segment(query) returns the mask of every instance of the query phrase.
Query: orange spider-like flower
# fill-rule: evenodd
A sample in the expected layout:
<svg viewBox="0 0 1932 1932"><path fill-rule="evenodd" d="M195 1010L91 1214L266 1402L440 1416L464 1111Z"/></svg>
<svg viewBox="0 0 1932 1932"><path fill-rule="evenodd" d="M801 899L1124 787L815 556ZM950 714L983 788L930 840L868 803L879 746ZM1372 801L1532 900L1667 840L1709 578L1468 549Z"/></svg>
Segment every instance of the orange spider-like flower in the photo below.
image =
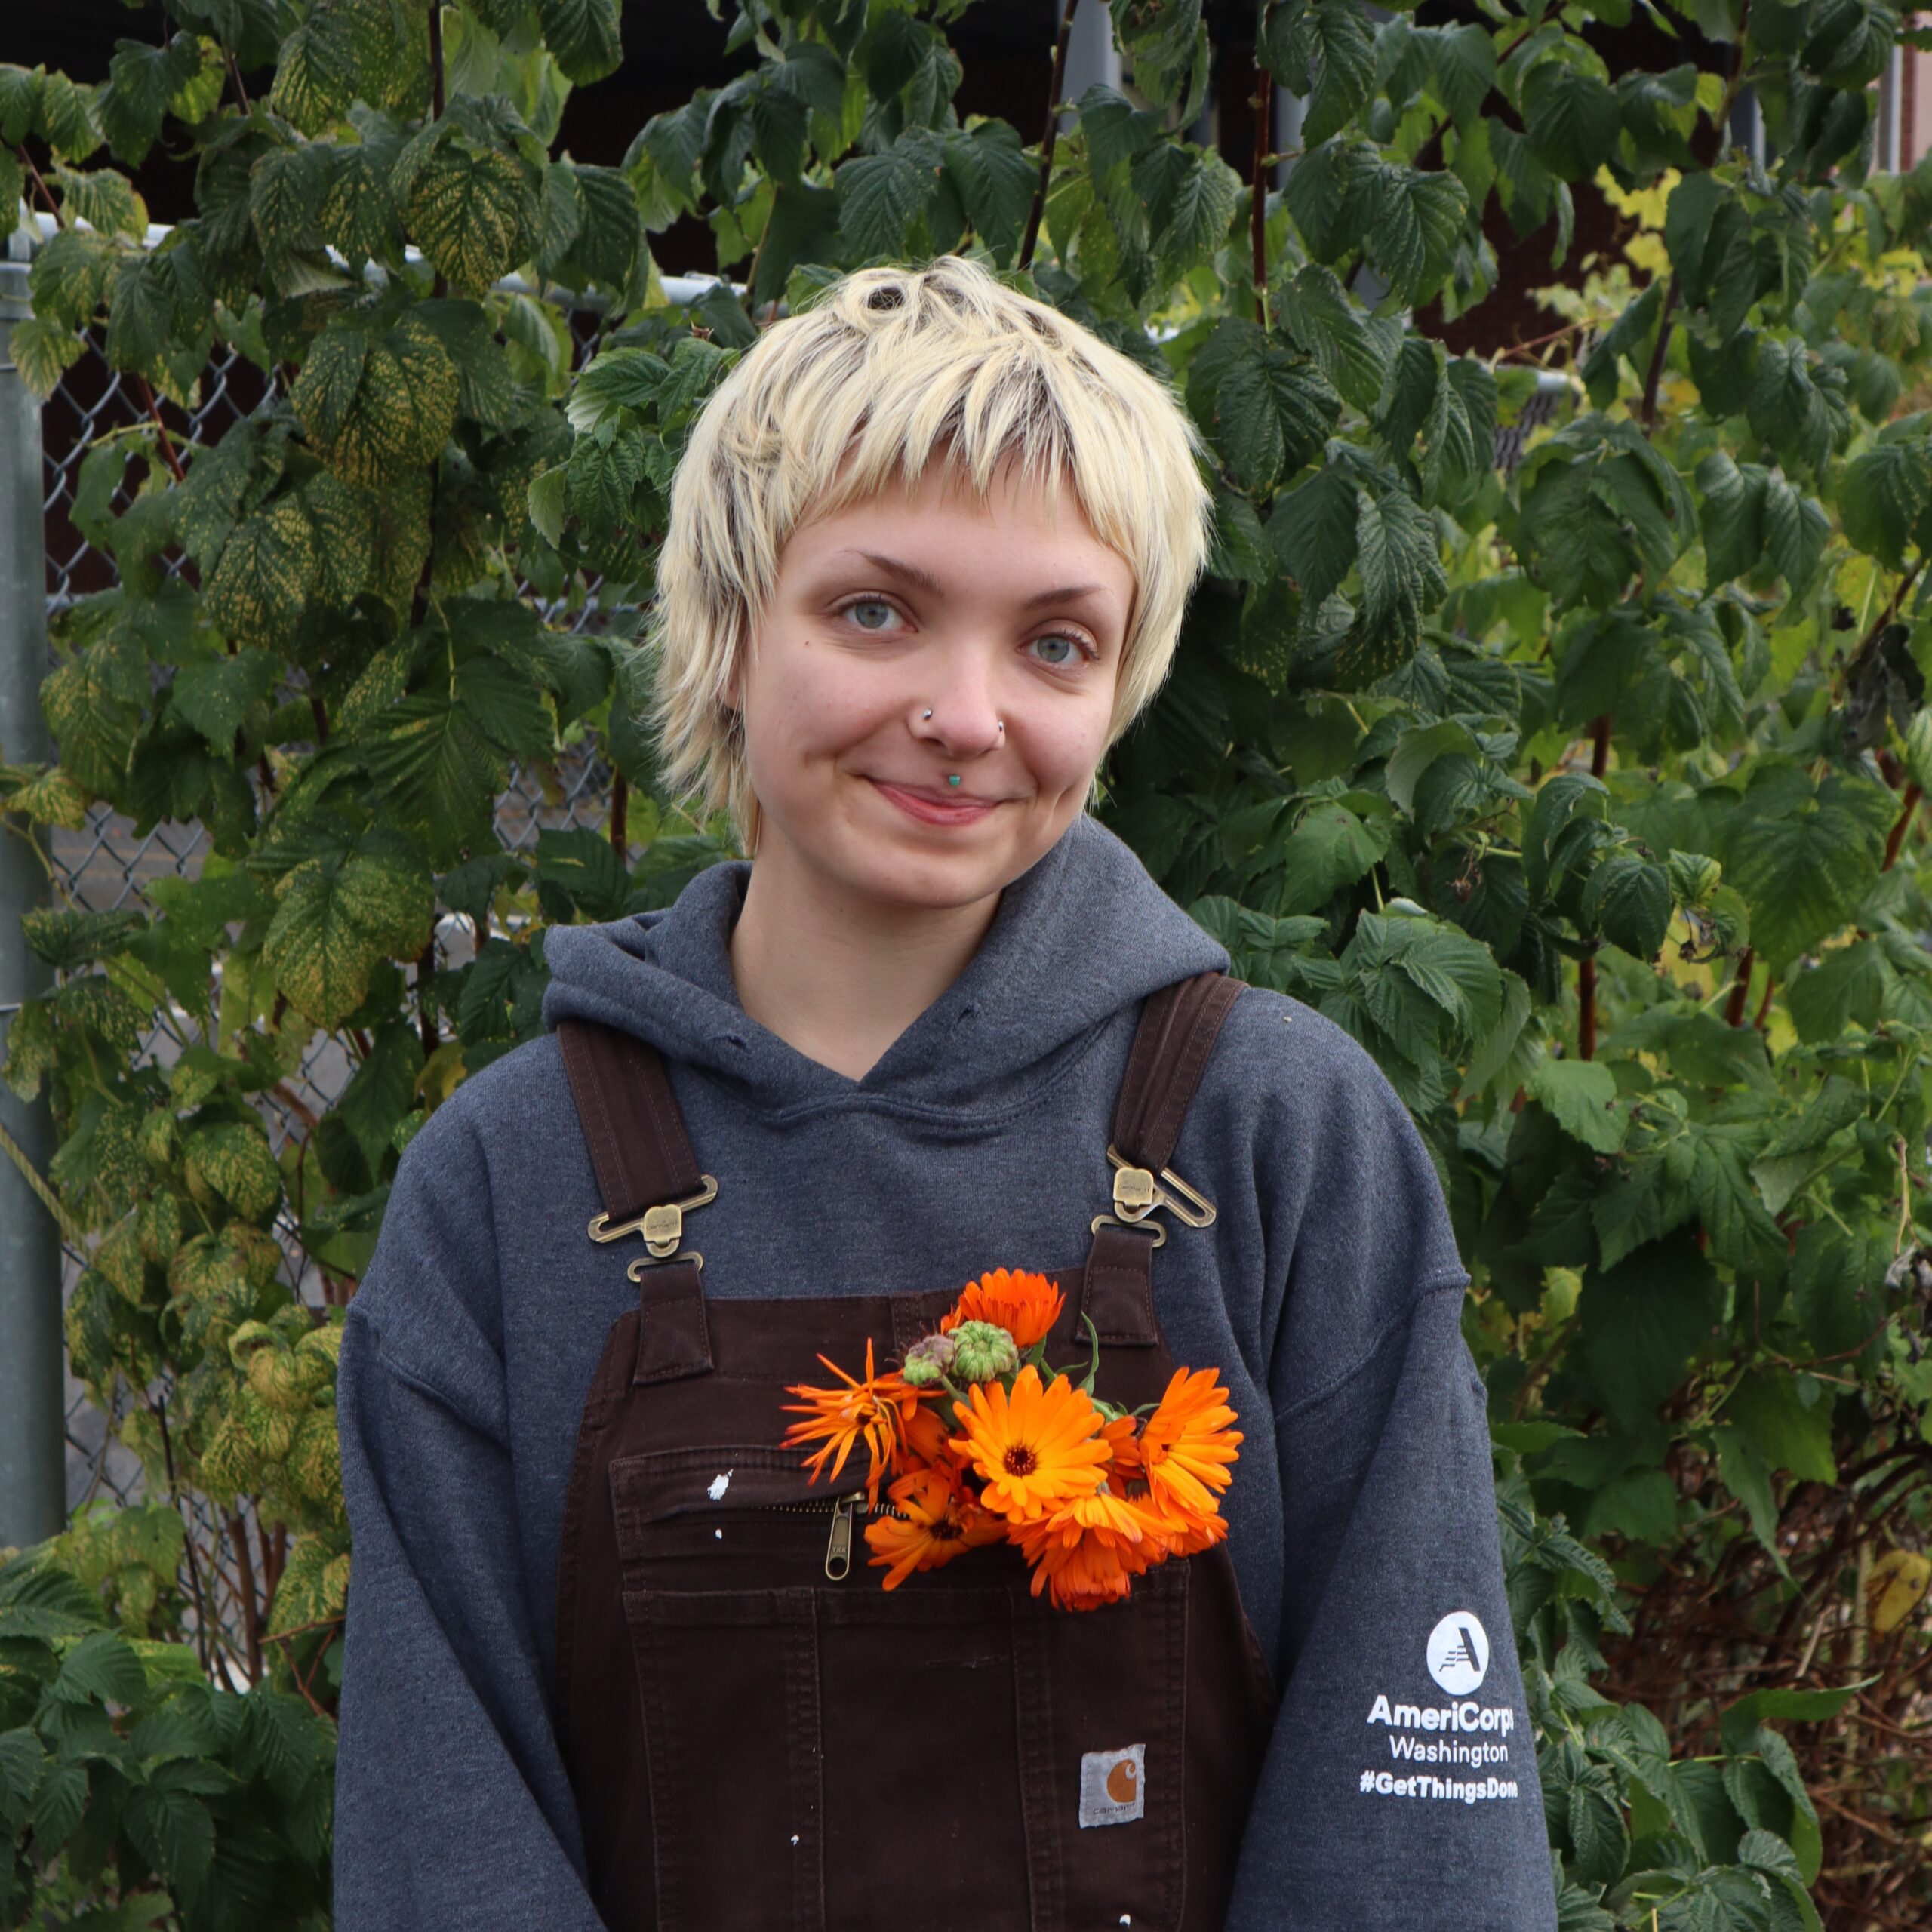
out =
<svg viewBox="0 0 1932 1932"><path fill-rule="evenodd" d="M1189 1371L1177 1370L1158 1407L1141 1432L1140 1452L1151 1495L1161 1509L1197 1519L1218 1514L1218 1494L1227 1488L1243 1435L1229 1426L1237 1419L1213 1370Z"/></svg>
<svg viewBox="0 0 1932 1932"><path fill-rule="evenodd" d="M949 1447L975 1469L985 1483L983 1506L1018 1523L1038 1520L1076 1496L1091 1495L1103 1481L1109 1449L1100 1434L1101 1417L1088 1397L1060 1375L1043 1387L1038 1371L1029 1364L1019 1370L1010 1396L1001 1383L976 1384L970 1389L970 1410L959 1417L963 1437L953 1438Z"/></svg>
<svg viewBox="0 0 1932 1932"><path fill-rule="evenodd" d="M819 1442L822 1446L805 1461L815 1481L830 1461L830 1475L835 1481L857 1442L864 1441L871 1461L867 1480L869 1503L875 1502L879 1486L894 1464L908 1416L920 1405L920 1395L895 1371L875 1373L872 1343L868 1339L865 1378L857 1380L821 1354L819 1358L845 1386L829 1389L801 1385L789 1386L787 1392L804 1399L786 1407L807 1419L789 1426L783 1441L788 1448Z"/></svg>
<svg viewBox="0 0 1932 1932"><path fill-rule="evenodd" d="M954 1309L941 1319L940 1333L949 1333L965 1321L983 1321L1006 1329L1023 1350L1046 1338L1063 1307L1063 1296L1058 1287L1039 1274L1010 1271L1003 1268L985 1274L965 1287Z"/></svg>
<svg viewBox="0 0 1932 1932"><path fill-rule="evenodd" d="M891 1591L913 1572L940 1567L963 1552L1001 1540L1007 1525L976 1505L946 1471L931 1467L912 1472L894 1481L888 1494L900 1512L867 1524L864 1536L872 1552L869 1564L887 1569L882 1587Z"/></svg>

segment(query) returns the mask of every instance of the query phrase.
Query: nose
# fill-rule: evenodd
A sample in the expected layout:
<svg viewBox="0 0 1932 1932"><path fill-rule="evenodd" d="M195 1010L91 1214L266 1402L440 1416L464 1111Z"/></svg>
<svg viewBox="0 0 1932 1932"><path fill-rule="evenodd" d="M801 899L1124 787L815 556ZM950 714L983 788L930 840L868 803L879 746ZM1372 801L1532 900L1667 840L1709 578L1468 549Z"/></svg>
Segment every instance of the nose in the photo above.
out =
<svg viewBox="0 0 1932 1932"><path fill-rule="evenodd" d="M1006 735L987 668L974 658L967 662L949 661L923 700L912 709L911 727L914 737L955 764L977 758L1000 747Z"/></svg>

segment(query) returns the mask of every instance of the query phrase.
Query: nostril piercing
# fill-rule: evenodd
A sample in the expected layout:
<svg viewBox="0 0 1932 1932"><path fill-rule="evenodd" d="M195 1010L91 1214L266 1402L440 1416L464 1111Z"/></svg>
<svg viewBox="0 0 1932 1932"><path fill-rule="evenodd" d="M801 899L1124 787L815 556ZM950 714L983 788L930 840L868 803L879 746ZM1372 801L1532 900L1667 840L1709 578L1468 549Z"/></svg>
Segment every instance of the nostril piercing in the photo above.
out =
<svg viewBox="0 0 1932 1932"><path fill-rule="evenodd" d="M934 714L931 708L927 708L922 712L922 718L928 720L931 719Z"/></svg>

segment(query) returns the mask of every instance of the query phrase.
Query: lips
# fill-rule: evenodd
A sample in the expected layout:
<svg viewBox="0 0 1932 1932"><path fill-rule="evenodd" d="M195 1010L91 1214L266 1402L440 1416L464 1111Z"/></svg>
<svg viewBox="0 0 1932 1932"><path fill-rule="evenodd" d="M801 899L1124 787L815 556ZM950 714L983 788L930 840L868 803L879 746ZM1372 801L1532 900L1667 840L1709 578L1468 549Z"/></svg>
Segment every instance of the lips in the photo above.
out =
<svg viewBox="0 0 1932 1932"><path fill-rule="evenodd" d="M926 824L960 825L974 823L992 813L1004 800L917 785L906 785L873 777L870 781L880 794L910 817Z"/></svg>

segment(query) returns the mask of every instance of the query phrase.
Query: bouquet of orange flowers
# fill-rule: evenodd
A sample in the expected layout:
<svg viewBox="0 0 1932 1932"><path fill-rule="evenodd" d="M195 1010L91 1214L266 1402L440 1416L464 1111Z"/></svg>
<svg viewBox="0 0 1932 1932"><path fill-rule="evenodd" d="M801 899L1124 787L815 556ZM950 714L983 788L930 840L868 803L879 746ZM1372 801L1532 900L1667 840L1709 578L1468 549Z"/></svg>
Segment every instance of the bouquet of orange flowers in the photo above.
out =
<svg viewBox="0 0 1932 1932"><path fill-rule="evenodd" d="M1045 1342L1063 1307L1060 1290L1041 1275L998 1269L968 1284L937 1331L915 1343L898 1369L877 1372L869 1340L863 1380L819 1357L840 1380L835 1388L795 1385L786 1447L817 1446L804 1460L813 1475L838 1478L860 1442L868 1454L866 1542L887 1590L975 1548L1004 1540L1018 1546L1032 1567L1032 1590L1063 1609L1091 1609L1127 1596L1134 1577L1168 1558L1204 1551L1227 1534L1219 1506L1243 1438L1214 1371L1177 1371L1158 1403L1125 1411L1094 1394L1100 1346L1089 1321L1093 1357L1081 1380L1045 1363Z"/></svg>

